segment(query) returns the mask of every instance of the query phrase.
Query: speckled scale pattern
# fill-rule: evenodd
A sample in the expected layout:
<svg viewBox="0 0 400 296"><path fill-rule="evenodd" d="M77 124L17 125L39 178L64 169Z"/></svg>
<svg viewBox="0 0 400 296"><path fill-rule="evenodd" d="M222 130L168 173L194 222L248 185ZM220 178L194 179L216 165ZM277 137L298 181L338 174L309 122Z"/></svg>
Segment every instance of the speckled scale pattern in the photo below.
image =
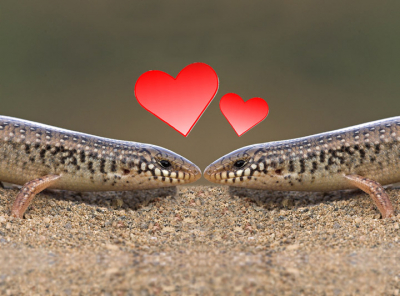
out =
<svg viewBox="0 0 400 296"><path fill-rule="evenodd" d="M192 182L198 179L201 175L198 167L178 154L158 146L147 144L109 139L71 131L37 123L10 117L0 116L0 181L8 182L22 185L29 181L50 174L62 176L51 188L86 191L128 190L172 186ZM170 161L172 165L168 170L159 165L159 161L164 159Z"/></svg>
<svg viewBox="0 0 400 296"><path fill-rule="evenodd" d="M400 117L394 117L338 130L290 140L258 144L242 148L228 154L208 166L204 174L206 178L212 182L244 187L277 190L314 191L326 191L355 188L343 176L349 174L355 174L372 179L384 185L393 183L400 182ZM242 159L248 163L242 168L236 168L233 163Z"/></svg>

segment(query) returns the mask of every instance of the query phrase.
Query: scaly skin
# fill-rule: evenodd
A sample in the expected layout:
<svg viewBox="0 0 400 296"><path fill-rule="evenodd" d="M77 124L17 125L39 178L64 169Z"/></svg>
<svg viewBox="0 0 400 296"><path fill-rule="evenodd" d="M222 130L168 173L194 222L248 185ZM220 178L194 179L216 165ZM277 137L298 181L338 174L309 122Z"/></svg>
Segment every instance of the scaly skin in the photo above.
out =
<svg viewBox="0 0 400 296"><path fill-rule="evenodd" d="M261 189L291 191L328 191L358 188L367 191L362 183L373 180L376 186L400 182L400 117L394 117L338 130L290 140L251 145L234 151L220 158L208 166L204 172L205 178L211 182L233 186ZM353 176L359 176L357 180ZM370 181L368 186L372 186Z"/></svg>
<svg viewBox="0 0 400 296"><path fill-rule="evenodd" d="M26 191L37 193L37 188L42 188L44 183L46 188L61 189L77 191L113 191L158 188L194 182L201 177L201 172L197 166L181 156L169 150L153 145L109 139L71 131L37 123L9 117L0 116L0 181L23 185L31 181L41 179L46 176L52 176L39 186Z"/></svg>

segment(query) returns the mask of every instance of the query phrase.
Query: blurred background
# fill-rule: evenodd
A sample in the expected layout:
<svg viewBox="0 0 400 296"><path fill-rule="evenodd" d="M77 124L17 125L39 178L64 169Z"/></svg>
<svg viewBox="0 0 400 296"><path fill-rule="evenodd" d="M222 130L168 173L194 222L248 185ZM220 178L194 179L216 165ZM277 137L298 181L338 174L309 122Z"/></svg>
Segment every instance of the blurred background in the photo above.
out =
<svg viewBox="0 0 400 296"><path fill-rule="evenodd" d="M400 115L400 1L394 1L226 1L50 1L1 1L0 9L0 114L22 118L100 136L160 145L183 155L204 169L211 162L230 151L249 144L299 137L393 116ZM140 75L149 70L162 70L175 77L185 66L194 62L203 62L212 66L219 76L220 86L216 97L186 138L141 107L134 97L134 85ZM255 97L263 97L270 105L270 113L264 121L239 138L219 110L219 99L228 92L236 93L246 100ZM208 184L204 179L197 184Z"/></svg>

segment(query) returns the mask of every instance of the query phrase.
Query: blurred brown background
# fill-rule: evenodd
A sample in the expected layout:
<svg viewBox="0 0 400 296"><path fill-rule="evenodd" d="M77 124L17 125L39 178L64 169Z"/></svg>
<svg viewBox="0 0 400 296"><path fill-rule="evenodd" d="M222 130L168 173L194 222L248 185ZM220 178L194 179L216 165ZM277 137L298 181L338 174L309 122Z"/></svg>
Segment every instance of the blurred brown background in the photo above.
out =
<svg viewBox="0 0 400 296"><path fill-rule="evenodd" d="M184 155L202 168L222 155L242 146L262 142L298 137L392 116L400 115L400 2L395 1L184 1L2 1L0 5L0 114L23 118L74 130L107 137L156 144ZM183 67L194 62L204 62L213 67L220 78L220 87L215 99L186 138L140 107L134 96L134 83L141 74L152 69L161 70L176 76ZM270 114L263 122L239 138L219 110L218 104L221 97L228 92L235 92L246 100L256 96L264 98L270 105Z"/></svg>

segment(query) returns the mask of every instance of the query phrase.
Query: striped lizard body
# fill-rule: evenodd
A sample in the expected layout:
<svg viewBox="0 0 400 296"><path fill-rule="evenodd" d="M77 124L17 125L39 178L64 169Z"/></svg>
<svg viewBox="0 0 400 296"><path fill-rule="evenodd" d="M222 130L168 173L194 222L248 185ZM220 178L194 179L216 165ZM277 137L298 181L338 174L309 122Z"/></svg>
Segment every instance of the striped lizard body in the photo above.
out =
<svg viewBox="0 0 400 296"><path fill-rule="evenodd" d="M197 166L181 156L169 150L154 145L109 139L63 129L15 118L0 116L0 181L24 185L13 204L12 215L22 217L30 202L36 194L46 188L71 190L76 191L114 191L159 188L194 182L201 177L201 172Z"/></svg>
<svg viewBox="0 0 400 296"><path fill-rule="evenodd" d="M400 117L394 117L338 130L295 139L252 145L234 151L220 158L208 166L204 173L205 178L211 182L233 186L261 189L291 191L328 191L358 188L370 194L384 217L392 216L394 211L390 201L382 186L388 184L400 182Z"/></svg>

